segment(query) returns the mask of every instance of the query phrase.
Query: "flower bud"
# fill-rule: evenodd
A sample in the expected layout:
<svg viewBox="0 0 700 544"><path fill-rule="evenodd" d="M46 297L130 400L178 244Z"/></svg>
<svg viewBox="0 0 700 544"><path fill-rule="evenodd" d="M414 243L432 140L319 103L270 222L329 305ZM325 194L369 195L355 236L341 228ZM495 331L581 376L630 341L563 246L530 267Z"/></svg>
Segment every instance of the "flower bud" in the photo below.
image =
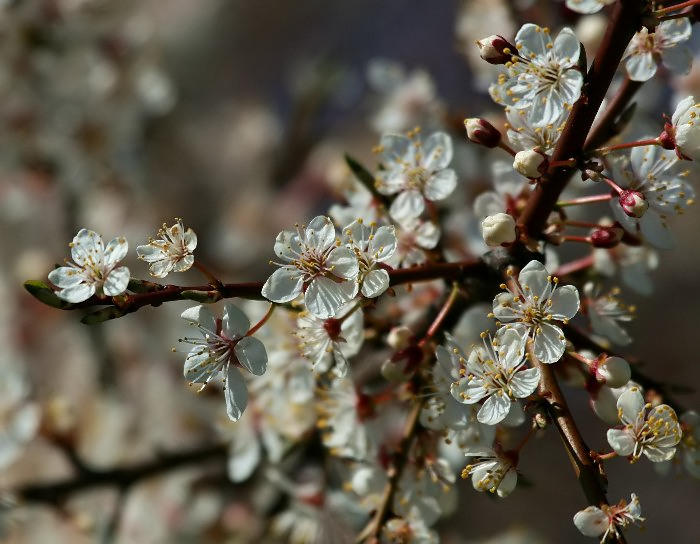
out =
<svg viewBox="0 0 700 544"><path fill-rule="evenodd" d="M387 336L387 343L393 350L400 350L409 346L412 341L414 335L412 330L406 326L398 326L392 327Z"/></svg>
<svg viewBox="0 0 700 544"><path fill-rule="evenodd" d="M476 42L480 50L480 57L491 64L504 64L511 61L513 55L518 53L516 47L503 37L499 35L492 35Z"/></svg>
<svg viewBox="0 0 700 544"><path fill-rule="evenodd" d="M497 147L501 140L501 133L492 124L485 120L480 118L471 118L463 120L467 132L467 136L470 141L484 146L490 148Z"/></svg>
<svg viewBox="0 0 700 544"><path fill-rule="evenodd" d="M603 421L611 425L619 423L617 407L617 398L619 397L619 393L614 392L610 387L602 386L591 400L591 405L596 415Z"/></svg>
<svg viewBox="0 0 700 544"><path fill-rule="evenodd" d="M617 222L615 224L609 227L602 227L592 232L590 236L592 246L596 248L602 248L609 249L617 246L624 236L624 230Z"/></svg>
<svg viewBox="0 0 700 544"><path fill-rule="evenodd" d="M675 129L671 123L665 123L664 130L659 137L658 140L662 148L669 150L673 150L676 149Z"/></svg>
<svg viewBox="0 0 700 544"><path fill-rule="evenodd" d="M482 222L482 232L484 240L488 246L494 247L506 244L513 243L517 237L515 219L510 215L506 213L499 213L486 217Z"/></svg>
<svg viewBox="0 0 700 544"><path fill-rule="evenodd" d="M619 203L626 215L635 218L641 218L648 209L649 205L643 194L637 191L625 190L619 195Z"/></svg>
<svg viewBox="0 0 700 544"><path fill-rule="evenodd" d="M608 357L600 362L596 370L596 377L598 381L602 381L610 387L614 388L621 387L629 382L631 378L631 370L627 361L619 357Z"/></svg>
<svg viewBox="0 0 700 544"><path fill-rule="evenodd" d="M539 148L530 149L518 152L515 156L513 164L514 169L519 173L529 178L536 179L546 172L549 166L549 161L546 154Z"/></svg>

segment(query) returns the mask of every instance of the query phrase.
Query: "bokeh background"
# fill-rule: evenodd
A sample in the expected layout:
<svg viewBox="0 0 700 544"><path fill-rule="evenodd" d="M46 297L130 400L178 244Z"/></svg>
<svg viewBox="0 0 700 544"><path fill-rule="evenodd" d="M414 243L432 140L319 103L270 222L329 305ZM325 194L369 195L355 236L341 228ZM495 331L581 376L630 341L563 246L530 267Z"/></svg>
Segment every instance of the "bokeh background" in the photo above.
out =
<svg viewBox="0 0 700 544"><path fill-rule="evenodd" d="M346 176L342 154L348 152L370 166L380 127L438 119L450 126L465 116L501 115L484 90L496 71L475 61L475 39L498 32L511 37L523 21L573 26L593 44L602 26L596 15L580 21L557 2L358 0L352 2L301 0L292 3L239 0L6 0L0 3L0 255L2 365L23 379L20 397L40 411L40 432L0 470L0 490L65 477L75 469L50 435L65 435L92 467L106 468L142 461L159 452L182 451L216 441L211 427L222 418L222 401L217 395L195 395L181 377L183 353L169 351L186 332L178 314L188 305L177 303L144 310L114 322L90 327L79 324L79 316L42 306L22 290L22 281L41 278L68 254L67 244L81 226L95 230L106 238L125 235L133 248L127 262L134 276L147 277L146 265L136 261L133 249L177 216L199 234L198 257L226 281L260 281L267 276L275 233L326 210ZM121 498L110 489L77 494L59 508L30 507L9 516L8 542L251 542L261 533L254 506L259 489L226 481L225 456L139 483ZM446 542L552 543L590 541L577 534L570 518L586 504L555 431L551 430L528 447L519 467L529 483L503 501L474 491L463 481L457 513L437 526ZM639 310L629 329L636 342L628 349L653 377L697 389L700 376L697 351L700 262L700 217L693 211L674 222L680 248L661 254L652 297L624 294ZM632 466L619 460L608 463L611 501L638 493L647 520L645 532L629 531L630 542L696 542L695 518L700 500L700 483L682 473L660 476L646 460ZM677 95L700 94L700 71L683 78L663 77L646 85L639 99L639 118L655 131ZM463 207L488 184L490 154L461 143L457 149ZM573 391L570 397L591 447L605 449L604 426L589 412L585 393ZM395 62L399 81L416 81L402 99L370 75L378 59ZM685 407L700 406L700 394L693 392L678 397ZM194 271L171 281L202 283ZM9 405L0 420L7 428L16 409ZM17 384L3 384L1 391L17 391Z"/></svg>

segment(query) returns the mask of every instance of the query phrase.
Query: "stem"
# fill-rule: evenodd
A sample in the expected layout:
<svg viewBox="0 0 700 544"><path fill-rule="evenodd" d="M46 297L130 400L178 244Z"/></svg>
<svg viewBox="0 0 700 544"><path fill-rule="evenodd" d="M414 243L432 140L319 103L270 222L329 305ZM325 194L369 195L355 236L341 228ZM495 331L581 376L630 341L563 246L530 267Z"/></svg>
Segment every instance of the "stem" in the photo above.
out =
<svg viewBox="0 0 700 544"><path fill-rule="evenodd" d="M585 257L572 261L561 266L554 272L555 276L559 277L574 273L591 267L594 265L594 260L592 255L590 255Z"/></svg>
<svg viewBox="0 0 700 544"><path fill-rule="evenodd" d="M635 147L654 145L660 145L659 138L653 138L651 139L641 140L637 141L624 143L600 148L593 150L592 153L605 154L615 151L627 149Z"/></svg>
<svg viewBox="0 0 700 544"><path fill-rule="evenodd" d="M566 235L564 235L560 238L564 241L576 242L581 243L591 244L591 238L586 236Z"/></svg>
<svg viewBox="0 0 700 544"><path fill-rule="evenodd" d="M688 17L689 19L692 15L692 13L688 11L684 12L681 12L673 14L656 17L656 20L660 22ZM692 18L690 22L693 22Z"/></svg>
<svg viewBox="0 0 700 544"><path fill-rule="evenodd" d="M584 205L592 203L604 202L612 199L612 195L608 194L598 195L583 197L578 198L570 200L562 200L557 202L556 206L560 208L579 205Z"/></svg>
<svg viewBox="0 0 700 544"><path fill-rule="evenodd" d="M566 219L568 220L563 220L558 223L567 226L594 229L606 228L608 226L595 223L574 220L570 220Z"/></svg>
<svg viewBox="0 0 700 544"><path fill-rule="evenodd" d="M459 286L456 282L453 283L451 291L440 311L429 328L424 338L418 342L418 346L422 348L440 329L451 308L457 299L459 292Z"/></svg>
<svg viewBox="0 0 700 544"><path fill-rule="evenodd" d="M501 139L501 140L498 145L498 147L499 147L507 152L512 156L515 157L516 153L510 146Z"/></svg>
<svg viewBox="0 0 700 544"><path fill-rule="evenodd" d="M584 147L586 151L599 146L617 134L621 131L621 127L617 126L615 122L624 111L638 89L642 86L643 82L634 81L626 77L616 94L600 117L599 121L592 128L585 142Z"/></svg>
<svg viewBox="0 0 700 544"><path fill-rule="evenodd" d="M641 28L644 5L637 0L619 0L615 5L606 33L585 79L581 98L574 104L562 134L552 155L552 161L561 161L580 155L592 124L618 67L629 42L637 30ZM520 222L529 236L537 238L541 235L549 216L574 170L570 168L558 168L553 173L543 176L535 188L520 218Z"/></svg>
<svg viewBox="0 0 700 544"><path fill-rule="evenodd" d="M653 16L659 16L670 12L675 11L696 5L700 3L700 0L688 0L688 1L678 4L673 5L663 8L658 9L653 12Z"/></svg>
<svg viewBox="0 0 700 544"><path fill-rule="evenodd" d="M249 330L246 336L251 336L261 328L269 319L272 315L277 305L272 302L266 313L260 321L254 326Z"/></svg>
<svg viewBox="0 0 700 544"><path fill-rule="evenodd" d="M224 284L217 278L202 264L195 260L193 266L199 270L209 281L211 286L215 288L215 289L220 287Z"/></svg>

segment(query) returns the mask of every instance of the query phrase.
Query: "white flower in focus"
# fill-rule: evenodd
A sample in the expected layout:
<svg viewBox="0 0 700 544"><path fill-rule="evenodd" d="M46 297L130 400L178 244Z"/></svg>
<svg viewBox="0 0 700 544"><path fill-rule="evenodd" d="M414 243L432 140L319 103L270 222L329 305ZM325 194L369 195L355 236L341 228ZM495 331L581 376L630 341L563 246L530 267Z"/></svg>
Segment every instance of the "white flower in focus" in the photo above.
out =
<svg viewBox="0 0 700 544"><path fill-rule="evenodd" d="M675 245L675 239L667 223L670 216L683 214L686 208L693 204L695 192L689 182L698 172L696 163L680 160L673 151L663 149L659 146L642 146L633 149L628 158L624 157L612 163L616 182L625 189L643 197L645 210L641 217L632 217L623 207L622 199L611 199L611 205L615 218L628 232L642 237L652 246L662 249L672 249Z"/></svg>
<svg viewBox="0 0 700 544"><path fill-rule="evenodd" d="M479 492L488 491L495 494L502 498L506 497L514 490L517 483L517 471L512 459L492 449L482 451L468 452L466 456L475 458L475 462L468 464L462 472L462 478L465 479L469 476L471 476L473 487Z"/></svg>
<svg viewBox="0 0 700 544"><path fill-rule="evenodd" d="M340 246L333 223L328 217L317 216L306 226L297 226L296 231L284 230L277 236L274 246L275 254L288 264L279 264L280 268L269 277L262 289L262 295L274 302L281 303L290 302L304 292L305 305L312 314L321 319L332 318L344 304L354 298L358 291L358 285L356 278L359 272L359 265L356 257L350 249Z"/></svg>
<svg viewBox="0 0 700 544"><path fill-rule="evenodd" d="M114 238L105 246L100 235L93 231L83 228L77 233L70 245L73 262L68 261L66 266L54 269L48 275L48 280L61 289L55 293L58 297L71 303L77 303L87 300L94 294L110 296L116 296L124 292L127 288L130 277L129 269L124 266L117 267L117 263L126 256L128 249L128 241L122 237Z"/></svg>
<svg viewBox="0 0 700 544"><path fill-rule="evenodd" d="M489 88L490 95L497 103L512 106L517 109L529 110L529 122L537 126L553 123L579 99L583 81L583 76L578 66L580 51L580 44L573 31L568 28L562 29L555 40L551 39L549 29L529 23L522 26L515 38L517 54L512 57L512 63L506 66L506 71L500 74L497 82Z"/></svg>
<svg viewBox="0 0 700 544"><path fill-rule="evenodd" d="M598 12L605 6L613 3L616 0L566 0L566 7L575 12L585 14L590 14Z"/></svg>
<svg viewBox="0 0 700 544"><path fill-rule="evenodd" d="M526 340L513 329L501 329L502 333L493 339L484 335L483 346L475 346L470 353L463 376L452 384L451 393L457 401L467 404L472 404L485 400L477 415L478 422L494 426L506 418L518 399L525 398L534 392L539 382L540 372L537 368L523 369L526 362Z"/></svg>
<svg viewBox="0 0 700 544"><path fill-rule="evenodd" d="M607 434L607 439L610 445L619 456L631 456L631 462L636 462L644 453L650 461L655 462L667 461L675 455L676 446L681 439L682 433L675 411L668 405L662 404L651 408L651 404L645 404L641 391L637 387L633 387L621 394L617 402L618 416L624 427L619 429L608 429Z"/></svg>
<svg viewBox="0 0 700 544"><path fill-rule="evenodd" d="M228 417L235 422L241 417L247 405L248 397L246 385L243 377L236 367L242 367L257 376L264 374L267 366L267 354L262 341L247 335L250 329L250 322L244 313L231 303L224 306L223 319L216 319L208 309L202 305L186 309L181 317L199 328L203 338L185 338L180 341L195 345L185 359L184 375L190 382L202 384L202 388L215 376L222 372L225 385L225 397Z"/></svg>
<svg viewBox="0 0 700 544"><path fill-rule="evenodd" d="M562 110L559 116L550 120L545 124L540 126L533 124L530 118L529 110L512 107L506 107L505 110L507 121L507 134L508 138L516 150L525 150L537 148L541 149L545 153L552 151L556 145L566 122L569 113L567 109Z"/></svg>
<svg viewBox="0 0 700 544"><path fill-rule="evenodd" d="M534 342L534 354L542 363L551 364L559 360L564 353L566 342L563 332L560 327L552 323L553 319L567 323L579 310L579 297L577 289L570 285L558 287L558 278L551 277L540 262L533 260L520 271L517 281L513 279L513 287L502 285L507 291L496 296L493 302L493 315L501 324L505 323L506 328L515 330L524 339L532 338Z"/></svg>
<svg viewBox="0 0 700 544"><path fill-rule="evenodd" d="M457 179L455 171L447 167L452 159L453 145L450 136L442 131L431 134L424 143L416 130L407 135L387 134L382 137L379 148L380 156L384 169L377 171L375 185L379 193L386 195L397 195L390 206L389 213L395 220L400 222L418 218L425 210L425 201L439 201L448 197L456 189Z"/></svg>
<svg viewBox="0 0 700 544"><path fill-rule="evenodd" d="M381 226L377 228L375 223L366 224L362 219L358 219L343 229L345 243L356 255L360 269L358 278L361 284L360 292L367 298L375 298L382 294L389 286L389 273L384 269L379 267L379 263L384 263L390 260L397 248L397 240L394 226Z"/></svg>
<svg viewBox="0 0 700 544"><path fill-rule="evenodd" d="M700 104L696 104L693 96L689 96L680 102L676 107L671 120L671 126L666 125L665 129L667 133L671 130L676 151L685 157L694 160L700 160L700 119L697 118L700 113Z"/></svg>
<svg viewBox="0 0 700 544"><path fill-rule="evenodd" d="M149 269L151 275L158 278L165 278L169 272L182 272L188 270L194 262L193 252L197 245L197 237L190 227L185 230L182 221L178 219L176 223L169 228L165 223L158 232L158 239L149 239L149 244L137 246L137 254L140 259L150 264Z"/></svg>
<svg viewBox="0 0 700 544"><path fill-rule="evenodd" d="M620 535L619 530L631 524L645 521L641 514L641 509L639 500L636 495L632 492L630 503L623 500L613 505L604 505L600 508L596 506L590 506L576 513L573 519L574 524L584 536L595 537L601 537L600 542L602 544L612 538L617 540Z"/></svg>
<svg viewBox="0 0 700 544"><path fill-rule="evenodd" d="M649 33L646 27L635 34L628 46L622 59L625 64L625 68L630 79L634 81L647 81L655 75L659 61L675 74L686 74L690 69L692 61L692 56L688 47L679 44L688 40L691 35L692 27L687 17L660 22L653 33Z"/></svg>
<svg viewBox="0 0 700 544"><path fill-rule="evenodd" d="M361 309L347 308L339 311L336 318L330 318L323 320L305 312L300 315L297 321L298 328L296 334L302 354L312 362L314 371L318 374L322 374L332 370L333 374L337 377L344 377L347 372L348 363L347 358L357 354L363 342L363 314ZM348 310L353 313L347 314Z"/></svg>
<svg viewBox="0 0 700 544"><path fill-rule="evenodd" d="M584 292L586 297L585 308L594 332L608 339L614 344L624 346L631 343L632 339L628 333L619 323L632 321L635 311L635 307L626 305L618 299L619 289L615 288L605 295L599 295L599 288L589 281L584 287Z"/></svg>

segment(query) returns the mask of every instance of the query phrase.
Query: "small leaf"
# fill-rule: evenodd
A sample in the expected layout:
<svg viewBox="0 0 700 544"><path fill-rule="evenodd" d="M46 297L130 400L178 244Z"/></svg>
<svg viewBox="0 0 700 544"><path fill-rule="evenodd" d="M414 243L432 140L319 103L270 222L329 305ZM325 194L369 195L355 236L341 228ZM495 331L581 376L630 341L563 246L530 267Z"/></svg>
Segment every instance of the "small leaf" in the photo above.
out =
<svg viewBox="0 0 700 544"><path fill-rule="evenodd" d="M59 298L51 287L38 280L29 280L24 282L24 287L34 298L47 305L56 308L65 310L75 308L74 304L65 301Z"/></svg>
<svg viewBox="0 0 700 544"><path fill-rule="evenodd" d="M122 317L130 312L127 309L110 306L93 312L84 316L80 321L84 324L91 325Z"/></svg>
<svg viewBox="0 0 700 544"><path fill-rule="evenodd" d="M194 290L186 290L181 292L182 299L187 299L202 303L213 303L218 301L223 298L220 292L214 290L210 291Z"/></svg>

